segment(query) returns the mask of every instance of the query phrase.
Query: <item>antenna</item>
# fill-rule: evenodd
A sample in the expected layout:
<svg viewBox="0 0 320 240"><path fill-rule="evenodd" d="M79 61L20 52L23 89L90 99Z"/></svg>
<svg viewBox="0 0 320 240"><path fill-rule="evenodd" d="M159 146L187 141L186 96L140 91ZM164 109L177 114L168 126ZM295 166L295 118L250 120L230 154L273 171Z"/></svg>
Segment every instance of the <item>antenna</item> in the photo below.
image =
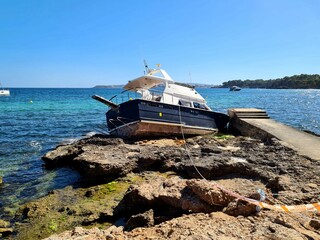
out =
<svg viewBox="0 0 320 240"><path fill-rule="evenodd" d="M145 59L144 61L144 65L147 73L149 73L149 70L148 65Z"/></svg>

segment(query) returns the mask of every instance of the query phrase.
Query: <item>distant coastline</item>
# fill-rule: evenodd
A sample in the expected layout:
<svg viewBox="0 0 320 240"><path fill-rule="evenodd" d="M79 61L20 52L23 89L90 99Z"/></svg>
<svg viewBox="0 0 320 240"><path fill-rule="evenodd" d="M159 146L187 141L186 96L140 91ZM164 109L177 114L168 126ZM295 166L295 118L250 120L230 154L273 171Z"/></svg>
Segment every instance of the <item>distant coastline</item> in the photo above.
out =
<svg viewBox="0 0 320 240"><path fill-rule="evenodd" d="M318 74L309 75L307 74L299 74L301 75L296 75L288 77L288 76L282 78L266 80L261 79L253 80L233 80L221 83L223 84L218 87L219 88L229 88L233 86L237 86L243 88L254 88L277 89L320 89L320 75Z"/></svg>
<svg viewBox="0 0 320 240"><path fill-rule="evenodd" d="M193 86L196 88L217 88L221 87L221 85L211 84L191 83L183 83L181 84ZM107 88L111 89L118 88L123 88L124 84L120 85L97 85L92 88Z"/></svg>
<svg viewBox="0 0 320 240"><path fill-rule="evenodd" d="M111 89L118 88L123 88L124 85L97 85L92 88L107 88Z"/></svg>
<svg viewBox="0 0 320 240"><path fill-rule="evenodd" d="M301 74L299 75L295 75L288 77L288 76L281 78L265 80L261 79L251 80L248 79L244 80L231 80L224 82L220 85L213 84L191 83L184 83L187 85L193 86L196 88L229 88L233 86L237 86L243 88L252 88L275 89L320 89L320 74ZM109 88L107 89L123 88L124 84L117 85L97 85L92 88Z"/></svg>

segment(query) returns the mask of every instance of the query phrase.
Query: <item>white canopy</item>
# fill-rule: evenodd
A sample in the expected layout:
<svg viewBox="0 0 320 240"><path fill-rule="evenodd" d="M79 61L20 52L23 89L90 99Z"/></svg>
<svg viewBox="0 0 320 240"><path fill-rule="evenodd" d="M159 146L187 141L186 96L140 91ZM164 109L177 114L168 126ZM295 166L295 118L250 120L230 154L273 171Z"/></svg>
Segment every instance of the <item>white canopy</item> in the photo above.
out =
<svg viewBox="0 0 320 240"><path fill-rule="evenodd" d="M134 91L138 89L143 89L147 90L156 86L163 83L173 83L173 81L169 75L162 69L155 69L157 70L152 70L146 75L140 77L128 82L124 87L124 89L128 90L132 90ZM160 73L163 77L155 76L156 73Z"/></svg>

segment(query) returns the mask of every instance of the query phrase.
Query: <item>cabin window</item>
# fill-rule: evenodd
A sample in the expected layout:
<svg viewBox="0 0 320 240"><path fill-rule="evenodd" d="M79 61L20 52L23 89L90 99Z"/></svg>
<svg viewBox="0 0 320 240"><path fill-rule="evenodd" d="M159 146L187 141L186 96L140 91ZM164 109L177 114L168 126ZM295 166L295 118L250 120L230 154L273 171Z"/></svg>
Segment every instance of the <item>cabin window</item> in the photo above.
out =
<svg viewBox="0 0 320 240"><path fill-rule="evenodd" d="M193 102L194 109L195 108L203 109L207 110L207 108L204 104L196 103L198 102Z"/></svg>
<svg viewBox="0 0 320 240"><path fill-rule="evenodd" d="M179 100L179 105L186 107L191 107L191 105L192 107L191 102L183 100Z"/></svg>

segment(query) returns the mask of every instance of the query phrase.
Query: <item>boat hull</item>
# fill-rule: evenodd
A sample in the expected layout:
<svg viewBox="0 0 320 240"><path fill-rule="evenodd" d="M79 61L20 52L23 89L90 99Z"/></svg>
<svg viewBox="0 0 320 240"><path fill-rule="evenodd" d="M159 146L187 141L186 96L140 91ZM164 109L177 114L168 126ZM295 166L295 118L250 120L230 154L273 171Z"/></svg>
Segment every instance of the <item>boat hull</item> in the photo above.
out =
<svg viewBox="0 0 320 240"><path fill-rule="evenodd" d="M227 124L229 120L228 116L224 114L202 109L185 107L153 101L138 99L125 102L119 105L118 109L110 109L106 114L107 120L107 124L110 134L124 138L133 138L137 137L142 138L166 136L180 136L183 134L187 136L201 135L216 132L224 128Z"/></svg>

